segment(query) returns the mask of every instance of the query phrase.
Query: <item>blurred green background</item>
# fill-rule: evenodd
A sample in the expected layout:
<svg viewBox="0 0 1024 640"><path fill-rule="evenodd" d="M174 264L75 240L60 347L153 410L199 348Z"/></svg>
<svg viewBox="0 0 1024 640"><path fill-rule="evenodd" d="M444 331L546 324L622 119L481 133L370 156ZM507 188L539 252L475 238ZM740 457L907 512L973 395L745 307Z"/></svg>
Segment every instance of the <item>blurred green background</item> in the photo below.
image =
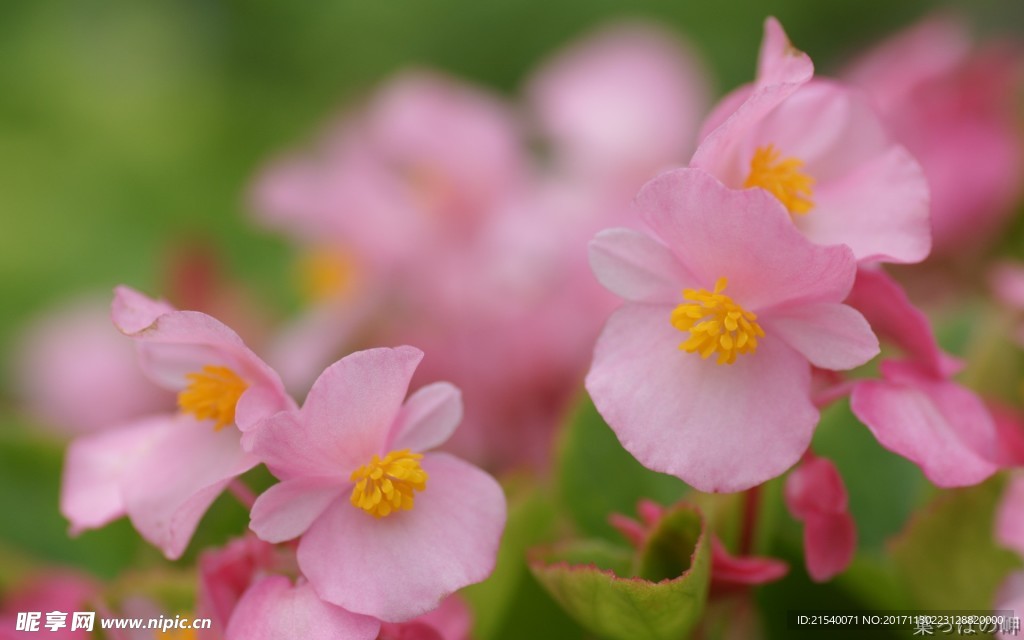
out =
<svg viewBox="0 0 1024 640"><path fill-rule="evenodd" d="M514 98L523 80L544 58L597 25L619 18L652 18L685 36L703 56L718 94L752 78L764 17L777 15L796 45L810 54L822 74L835 70L852 54L932 11L954 7L985 37L1024 27L1024 3L1016 0L961 2L866 0L663 0L418 0L340 0L333 2L139 0L0 1L0 316L0 346L4 353L0 392L0 509L8 515L0 526L0 567L32 559L72 562L112 576L136 554L153 555L124 523L70 542L56 508L60 450L56 443L15 436L19 419L11 392L12 372L6 357L16 346L18 332L34 314L76 291L106 292L124 282L158 295L173 246L199 239L219 249L227 273L283 314L295 301L289 287L290 252L284 241L255 228L246 218L245 191L255 171L272 156L307 139L342 106L397 70L412 65L439 68ZM824 429L819 445L850 477L853 504L867 547L878 550L922 495L918 472L878 448L862 428L851 426L846 436ZM886 459L881 475L857 473L859 464ZM228 522L245 517L222 505L212 510ZM892 490L871 503L875 490Z"/></svg>

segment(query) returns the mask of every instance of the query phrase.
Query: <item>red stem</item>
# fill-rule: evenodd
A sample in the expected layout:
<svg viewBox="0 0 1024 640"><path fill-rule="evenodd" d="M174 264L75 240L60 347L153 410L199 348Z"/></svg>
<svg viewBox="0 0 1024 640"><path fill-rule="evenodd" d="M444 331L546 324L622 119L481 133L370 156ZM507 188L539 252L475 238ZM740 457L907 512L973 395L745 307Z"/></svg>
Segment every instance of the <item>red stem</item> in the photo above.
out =
<svg viewBox="0 0 1024 640"><path fill-rule="evenodd" d="M230 482L227 489L247 510L251 510L256 499L255 493L243 482L237 478Z"/></svg>
<svg viewBox="0 0 1024 640"><path fill-rule="evenodd" d="M743 556L748 556L753 554L755 537L760 506L761 490L760 485L747 490L743 495L743 520L738 555Z"/></svg>

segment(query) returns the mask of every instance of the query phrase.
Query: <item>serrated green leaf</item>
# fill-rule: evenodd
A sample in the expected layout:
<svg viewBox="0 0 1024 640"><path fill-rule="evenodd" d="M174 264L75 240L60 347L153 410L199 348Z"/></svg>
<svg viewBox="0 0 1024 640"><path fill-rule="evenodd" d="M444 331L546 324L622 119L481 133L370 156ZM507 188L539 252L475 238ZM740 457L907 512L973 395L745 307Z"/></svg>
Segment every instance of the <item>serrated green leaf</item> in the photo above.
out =
<svg viewBox="0 0 1024 640"><path fill-rule="evenodd" d="M590 557L586 556L588 545L577 543L536 553L530 567L537 580L565 610L583 626L600 636L614 640L633 640L639 638L654 640L675 640L686 637L699 620L705 606L710 578L710 543L705 534L704 521L697 509L680 504L665 514L641 550L637 575L622 575L607 568L617 557L606 545L589 543Z"/></svg>

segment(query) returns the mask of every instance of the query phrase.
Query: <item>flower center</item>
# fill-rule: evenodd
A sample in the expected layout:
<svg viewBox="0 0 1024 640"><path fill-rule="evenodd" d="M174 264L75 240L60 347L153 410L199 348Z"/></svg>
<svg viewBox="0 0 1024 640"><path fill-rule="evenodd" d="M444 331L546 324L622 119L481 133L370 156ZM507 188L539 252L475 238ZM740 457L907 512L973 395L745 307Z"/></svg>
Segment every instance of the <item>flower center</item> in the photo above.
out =
<svg viewBox="0 0 1024 640"><path fill-rule="evenodd" d="M796 157L781 158L781 153L772 144L756 148L750 164L750 172L744 184L744 188L759 187L766 189L782 202L791 214L804 215L815 206L812 200L814 179L800 170L804 163Z"/></svg>
<svg viewBox="0 0 1024 640"><path fill-rule="evenodd" d="M355 290L357 282L356 262L350 253L335 248L319 247L300 257L297 267L301 289L306 298L313 302L321 302L332 299L348 298Z"/></svg>
<svg viewBox="0 0 1024 640"><path fill-rule="evenodd" d="M414 492L425 490L428 474L423 470L418 461L423 458L423 454L411 453L409 449L390 452L382 459L374 453L371 461L352 473L350 479L357 482L353 489L350 500L353 505L360 508L377 518L384 517L398 510L411 510L414 505Z"/></svg>
<svg viewBox="0 0 1024 640"><path fill-rule="evenodd" d="M248 384L233 371L227 367L214 365L205 365L201 371L186 374L188 386L178 394L178 404L182 411L193 414L198 420L216 419L215 429L219 430L225 426L234 422L236 405L243 392L248 388Z"/></svg>
<svg viewBox="0 0 1024 640"><path fill-rule="evenodd" d="M679 304L671 313L671 324L680 331L689 332L689 338L678 348L691 353L698 353L705 359L718 352L717 364L733 364L738 354L754 353L757 347L757 338L766 335L756 320L756 314L745 310L723 292L728 283L724 276L717 280L714 291L687 289L683 291L683 298L693 302Z"/></svg>

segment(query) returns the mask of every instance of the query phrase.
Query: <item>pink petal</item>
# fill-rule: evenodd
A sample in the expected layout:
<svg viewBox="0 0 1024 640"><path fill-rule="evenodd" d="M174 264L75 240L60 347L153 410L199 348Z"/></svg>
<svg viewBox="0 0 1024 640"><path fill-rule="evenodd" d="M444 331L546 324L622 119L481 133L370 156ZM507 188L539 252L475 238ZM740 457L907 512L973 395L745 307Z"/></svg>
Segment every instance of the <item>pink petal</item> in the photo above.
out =
<svg viewBox="0 0 1024 640"><path fill-rule="evenodd" d="M849 513L844 512L839 514L810 515L805 522L804 538L805 558L808 572L812 579L818 582L825 582L845 570L852 560L856 550L856 526Z"/></svg>
<svg viewBox="0 0 1024 640"><path fill-rule="evenodd" d="M722 122L712 131L708 125L701 126L702 132L707 132L690 162L690 166L706 170L730 183L737 146L764 117L812 78L813 64L807 55L793 48L778 22L772 17L766 20L759 63L759 72L756 85L748 92L744 90L745 99L741 104L735 94L728 97L728 105L736 105L735 111L726 118L721 107L712 112L712 120Z"/></svg>
<svg viewBox="0 0 1024 640"><path fill-rule="evenodd" d="M815 208L798 223L810 239L821 244L844 243L850 247L860 262L883 261L915 264L927 257L931 248L928 187L920 167L914 159L904 148L894 145L841 178L818 184L814 191Z"/></svg>
<svg viewBox="0 0 1024 640"><path fill-rule="evenodd" d="M368 462L374 454L383 454L388 434L405 397L411 377L423 355L421 350L404 346L392 349L386 348L371 349L350 354L325 370L313 385L301 410L279 413L245 436L244 444L261 458L279 478L305 476L340 477L346 482L350 473Z"/></svg>
<svg viewBox="0 0 1024 640"><path fill-rule="evenodd" d="M855 276L855 263L849 249L843 246L820 246L812 244L795 228L783 206L771 195L760 189L737 191L726 187L708 173L693 169L681 169L664 173L648 183L637 195L634 206L659 239L666 244L683 266L696 277L702 287L711 290L719 277L728 277L727 294L747 310L759 313L772 306L800 302L841 302L850 290Z"/></svg>
<svg viewBox="0 0 1024 640"><path fill-rule="evenodd" d="M694 130L707 99L706 81L697 59L673 35L657 24L615 24L571 46L542 67L529 84L527 92L546 134L553 139L556 155L565 156L572 169L604 178L612 174L650 173L669 164L682 162L692 150Z"/></svg>
<svg viewBox="0 0 1024 640"><path fill-rule="evenodd" d="M1020 612L1024 610L1024 571L1017 571L1010 574L1001 585L996 594L994 610L999 611L1012 612L1012 616L1020 617ZM998 633L995 637L1001 640L1016 640L1019 636L1019 630L1011 632L1007 621L1006 631Z"/></svg>
<svg viewBox="0 0 1024 640"><path fill-rule="evenodd" d="M409 449L414 452L423 452L441 445L448 439L462 420L463 412L462 395L458 388L448 382L440 382L424 386L409 396L396 417L388 438L390 444L385 447L392 450Z"/></svg>
<svg viewBox="0 0 1024 640"><path fill-rule="evenodd" d="M434 453L425 456L421 464L429 475L426 490L415 495L415 508L378 519L347 503L334 503L300 540L298 551L299 566L322 598L345 608L392 622L406 621L437 607L445 596L465 586L483 580L492 571L506 515L505 499L501 487L488 474L448 454Z"/></svg>
<svg viewBox="0 0 1024 640"><path fill-rule="evenodd" d="M272 568L274 562L275 548L250 534L233 540L221 548L203 550L198 559L198 586L195 612L198 616L212 618L215 632L220 633L225 628L239 600L248 589L257 575Z"/></svg>
<svg viewBox="0 0 1024 640"><path fill-rule="evenodd" d="M883 446L917 464L931 481L942 488L978 484L997 470L994 463L997 434L992 417L975 394L957 384L928 376L918 367L905 363L886 361L882 363L883 380L868 380L860 383L854 388L851 398L851 408L860 420L868 427Z"/></svg>
<svg viewBox="0 0 1024 640"><path fill-rule="evenodd" d="M814 515L839 514L847 510L848 500L846 488L838 471L833 462L825 458L814 456L808 452L808 457L790 473L786 480L784 494L787 507L798 519L805 520Z"/></svg>
<svg viewBox="0 0 1024 640"><path fill-rule="evenodd" d="M679 300L682 289L698 286L698 282L663 244L643 233L628 229L609 229L598 233L589 245L590 265L599 282L611 292L629 301L668 303Z"/></svg>
<svg viewBox="0 0 1024 640"><path fill-rule="evenodd" d="M814 73L813 63L807 55L793 46L780 23L775 17L767 17L764 24L764 33L758 61L758 73L757 80L759 85L788 84L798 84L808 81Z"/></svg>
<svg viewBox="0 0 1024 640"><path fill-rule="evenodd" d="M996 539L1001 546L1011 549L1024 557L1024 474L1018 472L1013 475L1005 490L998 507L996 519Z"/></svg>
<svg viewBox="0 0 1024 640"><path fill-rule="evenodd" d="M951 376L961 368L958 361L942 352L936 340L929 320L926 315L912 304L900 285L883 271L870 269L859 269L853 289L845 302L863 314L873 329L882 339L892 341L912 359L927 366L936 376Z"/></svg>
<svg viewBox="0 0 1024 640"><path fill-rule="evenodd" d="M585 384L596 406L626 449L648 468L677 476L701 491L727 492L744 490L777 476L795 463L806 450L819 415L809 399L810 365L797 353L771 334L760 341L756 353L741 355L733 365L720 365L677 349L686 336L669 324L670 306L627 305L612 314L595 349L594 361Z"/></svg>
<svg viewBox="0 0 1024 640"><path fill-rule="evenodd" d="M177 426L173 416L162 415L145 418L129 424L96 434L81 437L72 442L68 449L63 472L60 502L60 511L71 523L71 534L76 535L84 530L99 527L126 514L121 487L121 481L126 469L132 466L137 458L152 447L153 443L161 438L164 432Z"/></svg>
<svg viewBox="0 0 1024 640"><path fill-rule="evenodd" d="M345 501L344 488L336 478L308 477L299 477L284 481L272 486L259 496L252 507L250 529L255 532L260 539L273 543L278 543L293 539L306 531L309 527L324 511L333 500Z"/></svg>
<svg viewBox="0 0 1024 640"><path fill-rule="evenodd" d="M374 640L378 634L380 623L372 618L348 612L341 608L322 601L308 583L293 587L288 579L282 576L269 576L254 584L240 600L229 623L225 636L226 640Z"/></svg>
<svg viewBox="0 0 1024 640"><path fill-rule="evenodd" d="M293 407L294 403L286 394L279 376L249 349L235 332L214 318L195 311L170 311L157 316L147 325L140 327L141 321L162 307L125 287L119 287L113 306L115 322L124 333L137 340L140 362L144 370L155 382L172 390L181 390L187 385L186 374L198 371L207 365L227 366L247 382L250 387L239 399L236 409L236 422L243 432L271 413Z"/></svg>
<svg viewBox="0 0 1024 640"><path fill-rule="evenodd" d="M859 312L844 304L825 303L804 304L797 307L776 309L769 317L765 317L761 324L766 332L777 336L809 360L814 366L826 369L839 370L851 369L866 363L879 353L878 341L867 322Z"/></svg>
<svg viewBox="0 0 1024 640"><path fill-rule="evenodd" d="M233 478L258 464L258 460L241 449L238 432L228 427L217 431L207 422L200 422L178 415L174 422L148 450L126 469L122 479L122 489L126 511L134 526L144 538L160 548L168 558L175 559L182 554L202 516L210 505Z"/></svg>
<svg viewBox="0 0 1024 640"><path fill-rule="evenodd" d="M732 556L717 536L712 538L712 564L711 587L713 593L724 594L745 586L770 583L780 579L788 573L789 567L785 562L770 557L742 556Z"/></svg>
<svg viewBox="0 0 1024 640"><path fill-rule="evenodd" d="M175 311L174 307L162 300L154 300L131 288L123 285L115 288L115 295L111 310L111 318L120 331L130 335L140 332L154 323L159 316Z"/></svg>

